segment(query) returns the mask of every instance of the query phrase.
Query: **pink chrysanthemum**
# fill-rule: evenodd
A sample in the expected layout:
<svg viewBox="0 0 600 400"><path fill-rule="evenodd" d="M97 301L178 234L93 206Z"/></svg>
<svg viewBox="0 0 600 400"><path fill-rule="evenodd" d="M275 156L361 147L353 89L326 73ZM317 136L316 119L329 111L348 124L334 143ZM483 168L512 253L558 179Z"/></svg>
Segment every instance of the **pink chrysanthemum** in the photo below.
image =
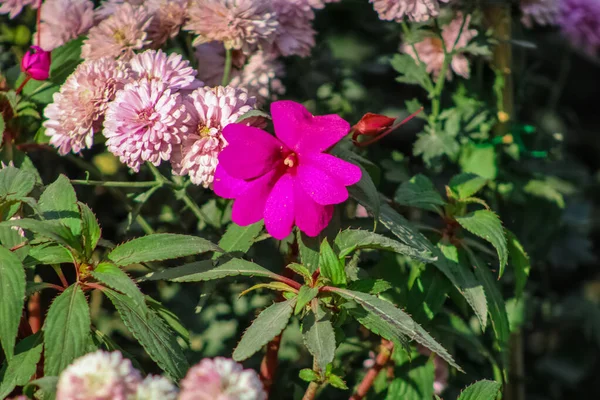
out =
<svg viewBox="0 0 600 400"><path fill-rule="evenodd" d="M124 89L118 92L114 101L109 104L106 114L103 132L107 139L106 145L109 151L120 158L122 162L137 172L144 161L148 161L155 165L159 165L161 161L169 159L174 145L179 144L183 122L187 115L179 93L173 93L164 83L157 81L140 80L126 85Z"/></svg>
<svg viewBox="0 0 600 400"><path fill-rule="evenodd" d="M530 28L532 27L534 22L540 25L552 25L556 23L558 12L558 0L521 0L520 5L522 16L521 20L524 25Z"/></svg>
<svg viewBox="0 0 600 400"><path fill-rule="evenodd" d="M188 2L187 0L148 0L144 3L153 16L152 22L148 28L148 34L149 38L152 42L151 47L158 48L170 38L174 37L178 34L186 19Z"/></svg>
<svg viewBox="0 0 600 400"><path fill-rule="evenodd" d="M100 130L104 115L109 102L114 98L116 92L124 86L129 77L129 70L121 63L109 58L86 61L79 65L73 74L69 76L59 91L53 95L53 102L46 107L44 114L48 120L43 123L46 135L50 136L50 144L58 148L59 153L64 155L69 152L78 153L83 149L92 147L94 134Z"/></svg>
<svg viewBox="0 0 600 400"><path fill-rule="evenodd" d="M124 3L128 3L134 6L139 6L144 4L148 0L106 0L101 2L99 7L94 10L94 19L96 23L98 23L114 14L117 11L118 7Z"/></svg>
<svg viewBox="0 0 600 400"><path fill-rule="evenodd" d="M597 54L600 49L600 1L596 0L561 0L558 21L564 35L576 46L593 55Z"/></svg>
<svg viewBox="0 0 600 400"><path fill-rule="evenodd" d="M266 100L276 100L278 96L285 93L285 87L279 78L284 75L284 68L283 63L278 60L274 54L268 54L262 51L256 53L249 58L247 63L243 68L240 73L235 74L231 80L230 85L247 89L251 96L256 96L260 105Z"/></svg>
<svg viewBox="0 0 600 400"><path fill-rule="evenodd" d="M437 16L439 13L439 4L438 0L370 0L379 16L381 20L401 22L405 16L410 20L419 22L428 20L429 18ZM439 0L446 2L450 0Z"/></svg>
<svg viewBox="0 0 600 400"><path fill-rule="evenodd" d="M263 47L271 43L278 25L275 14L272 9L270 0L205 0L191 2L188 11L189 22L183 27L199 35L194 41L194 45L215 41L223 42L226 48L242 50L245 54L249 54L258 47Z"/></svg>
<svg viewBox="0 0 600 400"><path fill-rule="evenodd" d="M212 359L204 359L189 370L186 376L181 382L181 391L179 400L266 400L267 397L257 373L252 370L244 370L243 366L230 359L219 357Z"/></svg>
<svg viewBox="0 0 600 400"><path fill-rule="evenodd" d="M121 58L126 60L132 58L134 50L138 50L151 43L147 38L147 29L151 22L152 18L145 7L141 6L135 7L128 3L124 3L116 9L115 13L95 27L91 28L82 48L82 58L87 59L94 59L105 57Z"/></svg>
<svg viewBox="0 0 600 400"><path fill-rule="evenodd" d="M174 384L164 377L160 376L149 375L137 386L136 393L127 399L130 400L176 400L178 395L178 391Z"/></svg>
<svg viewBox="0 0 600 400"><path fill-rule="evenodd" d="M237 225L246 226L264 219L266 229L274 238L282 240L290 234L294 225L309 236L315 237L328 225L333 213L333 205L344 202L348 197L347 187L356 183L362 178L360 168L325 152L350 132L350 125L337 115L313 116L303 105L290 101L279 101L271 104L271 111L276 137L260 129L240 124L229 124L222 133L229 144L219 155L219 163L215 174L214 191L219 196L235 200L232 211L232 219Z"/></svg>
<svg viewBox="0 0 600 400"><path fill-rule="evenodd" d="M38 7L38 0L0 0L0 14L9 14L9 18L12 19L22 12L23 7L30 6L35 9Z"/></svg>
<svg viewBox="0 0 600 400"><path fill-rule="evenodd" d="M273 8L277 15L279 25L276 32L274 42L274 51L284 56L298 55L304 57L308 56L315 44L315 32L312 27L312 22L314 18L314 13L305 0L273 0Z"/></svg>
<svg viewBox="0 0 600 400"><path fill-rule="evenodd" d="M427 72L433 74L434 78L440 74L445 57L442 42L438 37L427 37L423 40L415 44L414 46L418 54L418 58L427 66ZM477 35L477 31L473 29L469 29L470 16L466 16L467 20L463 25L463 16L459 13L454 20L442 28L442 35L447 51L451 51L455 42L454 50L466 47L470 40ZM459 53L453 55L450 66L447 72L447 78L451 80L452 74L451 70L458 75L468 78L470 74L469 62L464 54ZM402 47L403 51L408 54L416 60L418 59L410 44L405 43ZM458 41L456 40L461 30L461 25L463 28Z"/></svg>
<svg viewBox="0 0 600 400"><path fill-rule="evenodd" d="M130 395L134 394L138 385L142 381L139 371L135 370L128 359L124 359L119 352L106 353L100 350L82 357L76 360L61 373L57 388L57 400L128 400Z"/></svg>
<svg viewBox="0 0 600 400"><path fill-rule="evenodd" d="M254 97L249 97L246 90L218 86L214 88L200 88L191 93L186 100L186 107L191 118L186 124L189 128L186 135L182 139L182 143L173 152L171 162L175 175L189 175L191 181L195 184L208 187L212 184L216 167L218 163L218 155L227 144L222 135L223 128L254 108L256 101ZM245 123L256 124L256 119Z"/></svg>
<svg viewBox="0 0 600 400"><path fill-rule="evenodd" d="M325 4L329 3L333 3L341 1L342 0L308 0L309 5L313 8L317 9L321 9L325 7Z"/></svg>
<svg viewBox="0 0 600 400"><path fill-rule="evenodd" d="M87 32L93 25L93 2L89 0L47 0L42 4L41 13L40 33L41 43L40 47L46 51L50 51Z"/></svg>
<svg viewBox="0 0 600 400"><path fill-rule="evenodd" d="M173 91L181 89L193 89L202 86L202 82L196 80L195 78L197 71L192 68L187 60L184 60L180 54L175 53L168 55L160 50L148 50L136 55L131 59L130 64L134 79L140 80L144 79L162 82Z"/></svg>

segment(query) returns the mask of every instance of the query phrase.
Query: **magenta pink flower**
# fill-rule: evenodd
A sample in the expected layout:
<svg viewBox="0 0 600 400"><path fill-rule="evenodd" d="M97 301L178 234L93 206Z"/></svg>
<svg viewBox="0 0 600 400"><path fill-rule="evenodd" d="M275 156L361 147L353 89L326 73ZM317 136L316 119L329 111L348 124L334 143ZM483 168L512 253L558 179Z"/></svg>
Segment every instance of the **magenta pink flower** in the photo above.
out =
<svg viewBox="0 0 600 400"><path fill-rule="evenodd" d="M228 124L222 133L229 144L220 154L214 182L214 191L219 196L235 200L232 212L232 220L239 225L244 226L254 223L264 218L267 231L275 238L282 239L290 234L294 225L309 236L317 236L328 224L333 214L333 205L344 202L348 197L347 187L356 183L361 179L361 171L357 166L325 153L349 132L351 126L338 115L313 116L303 105L290 101L278 101L271 104L271 112L277 138L260 129L240 124Z"/></svg>
<svg viewBox="0 0 600 400"><path fill-rule="evenodd" d="M49 76L51 61L51 53L44 50L38 46L33 46L24 54L21 64L21 70L28 76L35 80L46 80Z"/></svg>

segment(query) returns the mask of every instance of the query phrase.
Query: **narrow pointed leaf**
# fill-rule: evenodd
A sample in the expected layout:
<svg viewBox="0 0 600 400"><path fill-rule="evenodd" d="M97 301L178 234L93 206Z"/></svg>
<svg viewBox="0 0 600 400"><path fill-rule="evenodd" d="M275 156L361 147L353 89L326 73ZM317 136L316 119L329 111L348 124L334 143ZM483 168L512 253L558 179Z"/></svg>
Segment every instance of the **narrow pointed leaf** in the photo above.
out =
<svg viewBox="0 0 600 400"><path fill-rule="evenodd" d="M224 234L219 241L219 247L228 253L235 252L240 252L245 254L251 247L255 240L261 232L265 224L261 221L247 226L240 226L234 223L231 223Z"/></svg>
<svg viewBox="0 0 600 400"><path fill-rule="evenodd" d="M303 322L303 337L304 343L307 348L316 361L319 368L324 371L329 363L333 362L335 352L336 348L335 333L333 326L330 319L330 314L324 311L321 307L317 306L316 311L308 313Z"/></svg>
<svg viewBox="0 0 600 400"><path fill-rule="evenodd" d="M347 281L343 264L333 250L325 238L321 244L319 258L319 266L321 275L327 278L336 286L345 285Z"/></svg>
<svg viewBox="0 0 600 400"><path fill-rule="evenodd" d="M26 286L26 278L24 269L22 264L18 257L9 250L0 246L0 291L2 298L0 301L0 341L7 359L11 360L13 356L15 343L24 303Z"/></svg>
<svg viewBox="0 0 600 400"><path fill-rule="evenodd" d="M17 226L29 231L33 232L43 237L50 239L59 244L76 251L80 251L81 247L78 240L66 226L55 221L41 221L33 219L24 218L24 219L13 220L1 222L0 226Z"/></svg>
<svg viewBox="0 0 600 400"><path fill-rule="evenodd" d="M40 209L43 213L43 219L48 220L57 221L69 228L73 235L78 236L81 232L81 220L75 191L69 180L66 176L61 174L55 182L47 186L46 190L41 194L38 204Z"/></svg>
<svg viewBox="0 0 600 400"><path fill-rule="evenodd" d="M295 263L291 263L285 267L293 271L304 278L306 282L312 282L312 275L308 268L301 264Z"/></svg>
<svg viewBox="0 0 600 400"><path fill-rule="evenodd" d="M442 198L429 179L423 175L418 174L398 187L394 199L397 203L402 205L420 208L436 212L440 210L440 206L444 206L446 203Z"/></svg>
<svg viewBox="0 0 600 400"><path fill-rule="evenodd" d="M310 287L305 285L300 288L298 294L297 301L294 312L295 315L299 314L305 307L309 302L317 296L319 289Z"/></svg>
<svg viewBox="0 0 600 400"><path fill-rule="evenodd" d="M488 181L487 179L477 175L470 173L463 173L453 177L450 181L448 186L452 189L453 193L456 194L459 200L463 200L468 198L474 195L486 185Z"/></svg>
<svg viewBox="0 0 600 400"><path fill-rule="evenodd" d="M513 233L507 230L506 229L507 243L508 245L509 259L512 266L515 277L515 295L518 299L522 296L531 268L531 263L528 255L522 245Z"/></svg>
<svg viewBox="0 0 600 400"><path fill-rule="evenodd" d="M459 396L457 400L494 400L497 396L500 391L502 385L498 382L487 380L481 380L465 388Z"/></svg>
<svg viewBox="0 0 600 400"><path fill-rule="evenodd" d="M380 222L389 229L392 234L396 236L399 240L407 246L411 247L418 253L432 253L434 248L433 244L414 227L412 225L408 220L398 213L387 204L382 202L381 207L381 212L379 218Z"/></svg>
<svg viewBox="0 0 600 400"><path fill-rule="evenodd" d="M117 291L128 296L140 306L144 306L144 296L135 283L127 274L118 267L110 263L101 263L90 273L96 280Z"/></svg>
<svg viewBox="0 0 600 400"><path fill-rule="evenodd" d="M69 251L64 247L58 244L52 243L45 243L37 246L31 246L29 253L24 260L25 267L28 267L38 265L48 265L66 263L73 263L73 257Z"/></svg>
<svg viewBox="0 0 600 400"><path fill-rule="evenodd" d="M16 386L23 386L27 384L36 371L37 364L40 358L42 350L42 336L39 332L20 341L15 348L14 356L9 363L5 362L0 371L0 398L4 400L13 390Z"/></svg>
<svg viewBox="0 0 600 400"><path fill-rule="evenodd" d="M82 225L82 243L86 257L90 258L101 236L101 230L98 222L93 212L86 204L79 202L78 205L80 210Z"/></svg>
<svg viewBox="0 0 600 400"><path fill-rule="evenodd" d="M431 253L425 250L421 251L417 250L413 247L404 244L391 238L368 231L348 229L339 233L335 240L335 245L339 251L339 258L344 257L356 250L361 249L372 249L392 251L401 254L409 256L423 262L430 262L435 260Z"/></svg>

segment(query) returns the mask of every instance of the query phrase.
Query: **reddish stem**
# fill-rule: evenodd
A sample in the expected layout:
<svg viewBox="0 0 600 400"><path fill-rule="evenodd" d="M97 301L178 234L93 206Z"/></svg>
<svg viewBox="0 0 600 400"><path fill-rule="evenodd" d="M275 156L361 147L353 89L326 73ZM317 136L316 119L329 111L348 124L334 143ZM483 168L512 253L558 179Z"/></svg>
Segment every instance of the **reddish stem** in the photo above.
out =
<svg viewBox="0 0 600 400"><path fill-rule="evenodd" d="M393 342L382 339L381 348L374 365L370 368L357 389L355 394L348 400L362 400L366 395L373 384L375 379L380 372L387 364L391 356L394 346Z"/></svg>
<svg viewBox="0 0 600 400"><path fill-rule="evenodd" d="M16 93L17 95L20 94L26 84L31 78L30 76L26 76L26 77L19 87L17 88Z"/></svg>
<svg viewBox="0 0 600 400"><path fill-rule="evenodd" d="M399 123L392 126L381 134L365 142L359 142L355 140L354 143L357 147L365 147L380 140L399 127L403 125L412 119L424 110L423 106L421 108L407 117Z"/></svg>
<svg viewBox="0 0 600 400"><path fill-rule="evenodd" d="M99 284L95 283L90 283L86 282L82 284L90 288L97 289L102 291L106 289L105 287Z"/></svg>
<svg viewBox="0 0 600 400"><path fill-rule="evenodd" d="M41 297L40 293L34 293L30 298L28 304L28 308L29 316L28 321L31 328L32 333L37 333L41 329L42 323L41 301Z"/></svg>
<svg viewBox="0 0 600 400"><path fill-rule="evenodd" d="M282 333L281 333L268 343L266 353L262 361L260 371L260 377L266 392L269 394L274 380L278 365L278 353L281 343Z"/></svg>
<svg viewBox="0 0 600 400"><path fill-rule="evenodd" d="M10 248L10 251L15 251L25 246L28 242L26 241L24 242L23 242Z"/></svg>
<svg viewBox="0 0 600 400"><path fill-rule="evenodd" d="M61 281L62 284L65 289L69 286L68 282L65 277L60 267L58 266L53 266L53 268Z"/></svg>
<svg viewBox="0 0 600 400"><path fill-rule="evenodd" d="M302 285L299 283L289 278L276 274L275 275L274 273L273 278L290 286L296 289L297 290L299 290Z"/></svg>

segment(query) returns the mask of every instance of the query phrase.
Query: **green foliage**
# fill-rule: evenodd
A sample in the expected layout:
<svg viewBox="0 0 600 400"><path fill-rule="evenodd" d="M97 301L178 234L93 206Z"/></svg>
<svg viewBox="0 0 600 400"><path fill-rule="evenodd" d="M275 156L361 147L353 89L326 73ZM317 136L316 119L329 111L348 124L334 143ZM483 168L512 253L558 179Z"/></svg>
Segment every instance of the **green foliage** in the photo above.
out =
<svg viewBox="0 0 600 400"><path fill-rule="evenodd" d="M507 243L508 247L509 259L514 271L515 279L515 295L518 299L522 296L531 268L531 263L529 257L521 244L513 233L507 230L506 231Z"/></svg>
<svg viewBox="0 0 600 400"><path fill-rule="evenodd" d="M136 285L125 272L113 264L107 263L101 263L95 267L91 274L95 279L109 287L127 296L137 304L142 307L145 303L144 296Z"/></svg>
<svg viewBox="0 0 600 400"><path fill-rule="evenodd" d="M390 383L385 400L412 400L431 399L433 395L435 372L435 368L433 360L428 360L421 357L416 357L412 360L407 357L401 357L397 355L401 353L397 351L394 354L397 365L394 380Z"/></svg>
<svg viewBox="0 0 600 400"><path fill-rule="evenodd" d="M458 200L464 200L469 198L481 190L485 186L488 181L487 179L477 175L468 173L464 173L455 176L450 180L449 185Z"/></svg>
<svg viewBox="0 0 600 400"><path fill-rule="evenodd" d="M399 204L409 206L420 208L436 212L440 212L440 206L444 206L446 203L441 197L429 179L423 175L420 174L413 177L408 181L399 186L395 194L394 200Z"/></svg>
<svg viewBox="0 0 600 400"><path fill-rule="evenodd" d="M261 221L244 227L242 227L234 223L230 224L225 233L221 238L219 242L219 247L224 251L228 253L237 252L246 253L250 248L259 234L260 234L265 224Z"/></svg>
<svg viewBox="0 0 600 400"><path fill-rule="evenodd" d="M85 203L78 202L81 217L82 229L82 243L84 250L85 257L88 259L91 257L93 252L96 247L101 236L101 230L95 215Z"/></svg>
<svg viewBox="0 0 600 400"><path fill-rule="evenodd" d="M331 321L331 317L330 313L324 310L319 306L313 306L312 312L308 313L304 319L302 327L304 344L315 360L318 368L324 371L329 363L333 362L336 348L335 332Z"/></svg>
<svg viewBox="0 0 600 400"><path fill-rule="evenodd" d="M330 280L333 285L338 286L345 286L347 282L343 263L334 252L326 238L321 244L319 258L319 264L321 275Z"/></svg>
<svg viewBox="0 0 600 400"><path fill-rule="evenodd" d="M304 309L308 303L316 297L319 291L319 288L303 285L298 292L297 301L295 306L294 313L296 315L300 314Z"/></svg>
<svg viewBox="0 0 600 400"><path fill-rule="evenodd" d="M419 66L411 56L407 54L395 54L391 61L392 67L402 75L395 79L399 82L418 85L424 88L427 88L430 80L429 76L425 70Z"/></svg>
<svg viewBox="0 0 600 400"><path fill-rule="evenodd" d="M26 286L25 279L25 275L22 264L18 257L9 250L0 246L0 287L3 298L0 302L0 341L8 362L13 358L15 342L24 304L25 290Z"/></svg>
<svg viewBox="0 0 600 400"><path fill-rule="evenodd" d="M487 380L483 380L475 383L465 388L460 395L457 400L495 400L501 388L501 384L497 382Z"/></svg>
<svg viewBox="0 0 600 400"><path fill-rule="evenodd" d="M41 356L43 345L41 332L26 338L20 341L15 348L14 356L9 363L7 359L0 370L0 398L5 398L17 386L25 386L36 372L36 368Z"/></svg>
<svg viewBox="0 0 600 400"><path fill-rule="evenodd" d="M75 192L73 187L66 176L60 175L58 179L47 187L40 197L38 204L43 218L48 221L54 221L68 228L74 236L78 236L81 232L82 226L79 209Z"/></svg>

